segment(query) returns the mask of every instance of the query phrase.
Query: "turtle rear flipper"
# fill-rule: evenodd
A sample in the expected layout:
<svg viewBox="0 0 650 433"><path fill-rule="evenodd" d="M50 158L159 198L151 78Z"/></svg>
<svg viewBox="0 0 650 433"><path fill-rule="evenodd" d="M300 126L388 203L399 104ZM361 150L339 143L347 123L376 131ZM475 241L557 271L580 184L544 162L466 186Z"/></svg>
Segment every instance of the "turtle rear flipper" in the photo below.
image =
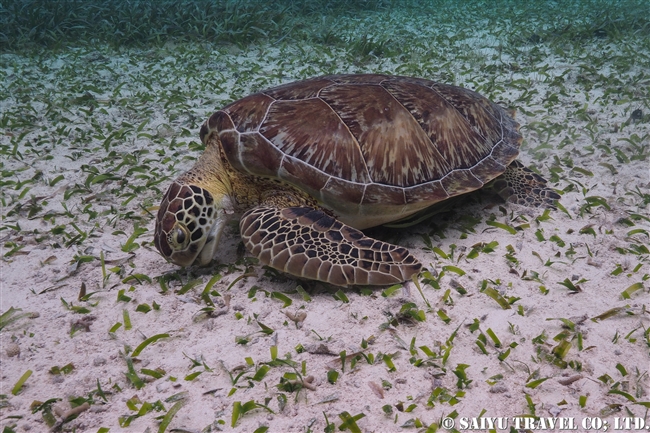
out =
<svg viewBox="0 0 650 433"><path fill-rule="evenodd" d="M543 178L526 167L520 162L515 159L506 169L504 173L495 179L493 186L494 190L506 201L526 206L545 207L555 209L555 201L560 199L560 195L547 186L547 181Z"/></svg>
<svg viewBox="0 0 650 433"><path fill-rule="evenodd" d="M360 231L344 224L322 211L309 207L290 207L286 208L266 207L256 207L243 214L240 223L241 234L245 247L264 264L295 276L322 281L339 286L360 285L388 285L406 281L421 270L421 264L405 248L367 237Z"/></svg>

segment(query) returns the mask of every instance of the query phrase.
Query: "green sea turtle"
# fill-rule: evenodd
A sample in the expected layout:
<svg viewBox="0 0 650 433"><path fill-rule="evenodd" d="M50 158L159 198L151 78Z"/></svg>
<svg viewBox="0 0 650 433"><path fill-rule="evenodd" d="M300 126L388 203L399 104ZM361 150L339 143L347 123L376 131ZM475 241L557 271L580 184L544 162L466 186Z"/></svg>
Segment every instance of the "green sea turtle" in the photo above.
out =
<svg viewBox="0 0 650 433"><path fill-rule="evenodd" d="M155 245L165 258L180 266L203 265L213 260L222 231L229 218L240 218L240 231L245 246L262 263L292 275L342 286L361 284L386 285L406 281L421 270L421 263L405 248L367 237L359 230L402 219L443 200L481 188L486 183L501 175L501 194L517 204L551 206L559 196L547 187L545 180L515 161L522 140L518 124L506 110L475 92L463 88L415 78L370 74L325 76L280 86L247 96L217 111L203 125L199 134L206 150L191 170L173 181L161 203L155 229Z"/></svg>

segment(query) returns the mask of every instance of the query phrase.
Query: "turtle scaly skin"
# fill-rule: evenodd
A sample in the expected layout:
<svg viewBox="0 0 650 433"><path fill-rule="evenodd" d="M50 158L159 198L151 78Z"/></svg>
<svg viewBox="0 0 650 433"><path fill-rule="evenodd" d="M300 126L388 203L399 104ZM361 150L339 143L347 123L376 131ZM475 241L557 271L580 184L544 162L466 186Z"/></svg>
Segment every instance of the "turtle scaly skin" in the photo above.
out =
<svg viewBox="0 0 650 433"><path fill-rule="evenodd" d="M421 270L421 265L407 249L367 237L359 230L405 218L438 202L477 189L496 178L497 191L510 201L536 206L551 206L559 196L547 187L545 180L515 161L522 140L518 125L506 110L470 90L421 79L368 74L320 77L277 87L241 99L214 113L200 129L205 151L192 169L173 182L160 205L154 237L156 246L164 257L180 266L205 265L215 256L222 229L230 218L240 218L240 231L245 245L262 263L296 276L344 286L359 284L386 285L408 280Z"/></svg>
<svg viewBox="0 0 650 433"><path fill-rule="evenodd" d="M299 277L323 281L336 285L343 286L358 284L389 285L407 280L421 269L421 264L404 248L367 237L362 232L344 224L320 210L308 207L256 207L245 213L240 222L241 233L245 246L264 263L277 269Z"/></svg>

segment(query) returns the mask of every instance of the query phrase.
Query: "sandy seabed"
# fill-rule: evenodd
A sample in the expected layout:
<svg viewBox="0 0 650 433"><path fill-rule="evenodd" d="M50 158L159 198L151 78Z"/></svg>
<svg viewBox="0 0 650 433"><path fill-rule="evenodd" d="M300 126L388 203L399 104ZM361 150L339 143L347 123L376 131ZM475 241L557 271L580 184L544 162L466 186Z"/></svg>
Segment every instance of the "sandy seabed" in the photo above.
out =
<svg viewBox="0 0 650 433"><path fill-rule="evenodd" d="M356 64L336 50L291 45L290 41L246 48L207 45L119 51L96 47L30 55L2 54L0 74L10 90L0 104L2 114L22 120L4 125L0 143L3 147L1 311L17 308L27 315L1 329L1 424L17 431L47 431L42 409L33 413L34 403L57 399L50 410L57 423L84 397L90 406L75 419L58 426L65 431L154 432L168 413L168 431L253 431L266 425L269 432L325 431L328 421L339 429L350 416L361 431L388 432L455 422L456 428L489 429L485 417L498 417L496 427L590 430L600 421L623 428L632 416L649 423L650 317L648 313L649 144L648 70L633 63L625 73L617 73L617 56L590 70L588 57L548 54L542 63L524 66L532 48L494 57L498 37L476 30L459 45L459 52L474 51L470 59L459 56L442 71L420 76L470 87L517 108L525 139L520 159L550 180L550 185L562 193L563 210L544 211L500 203L490 196L478 196L453 211L405 230L374 230L374 234L407 247L432 273L421 277L422 292L411 282L389 294L382 288L340 289L276 276L243 257L235 228L226 233L213 268L182 270L164 261L153 247L154 210L170 180L191 166L198 154L198 126L217 108L254 90L333 71L403 73L403 59L375 58ZM650 52L630 49L634 42L593 40L582 50L600 58L617 52L648 59ZM489 286L511 302L511 309L504 309L481 289ZM147 338L168 334L144 347L135 357L133 353ZM232 420L237 401L251 410ZM420 52L413 69L430 70ZM32 374L14 395L14 386L28 370ZM210 281L212 309L201 295ZM490 67L513 64L509 75ZM490 221L518 228L513 234ZM544 417L531 424L522 415ZM554 427L546 417L560 417ZM612 97L613 88L626 97ZM420 309L425 320L415 320Z"/></svg>

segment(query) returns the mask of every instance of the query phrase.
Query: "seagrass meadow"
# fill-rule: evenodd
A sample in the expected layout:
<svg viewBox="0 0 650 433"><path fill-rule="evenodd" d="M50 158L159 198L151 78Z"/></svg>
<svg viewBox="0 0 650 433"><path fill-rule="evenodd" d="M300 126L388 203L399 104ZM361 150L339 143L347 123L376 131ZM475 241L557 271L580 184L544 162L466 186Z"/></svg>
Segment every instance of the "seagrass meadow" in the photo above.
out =
<svg viewBox="0 0 650 433"><path fill-rule="evenodd" d="M4 433L53 431L74 432L414 432L459 431L472 424L482 431L510 431L546 426L547 419L562 419L585 431L599 422L610 428L637 419L650 426L650 4L647 0L503 1L375 1L5 0L0 3L0 222L0 424ZM531 209L507 203L481 190L408 226L370 228L374 237L407 247L427 268L412 281L390 287L336 287L293 279L257 263L242 247L236 222L227 228L214 261L207 267L180 268L165 261L152 245L155 213L167 186L202 154L199 126L216 110L255 91L301 79L337 73L383 73L419 77L469 88L516 112L524 138L519 159L546 178L561 197L556 209ZM486 427L485 419L501 417L503 427Z"/></svg>

